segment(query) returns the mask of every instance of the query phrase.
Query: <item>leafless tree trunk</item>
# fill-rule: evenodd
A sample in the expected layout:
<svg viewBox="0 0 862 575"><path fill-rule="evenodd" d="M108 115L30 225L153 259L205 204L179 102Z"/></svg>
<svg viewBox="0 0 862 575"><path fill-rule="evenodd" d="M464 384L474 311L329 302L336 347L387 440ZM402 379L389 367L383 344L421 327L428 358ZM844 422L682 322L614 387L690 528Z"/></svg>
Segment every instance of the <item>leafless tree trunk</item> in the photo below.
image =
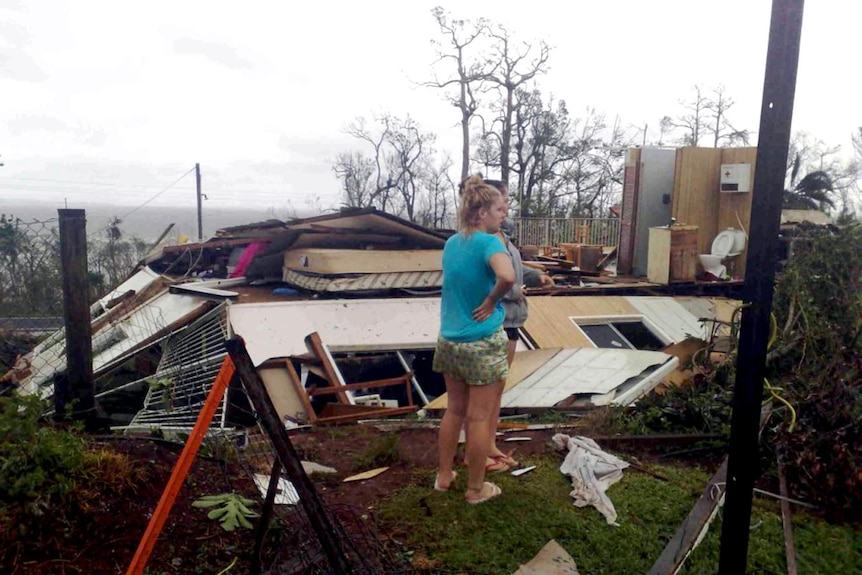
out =
<svg viewBox="0 0 862 575"><path fill-rule="evenodd" d="M403 212L410 221L416 221L418 201L427 191L425 187L427 173L433 164L435 135L421 130L420 126L412 118L401 119L387 113L376 118L378 129L369 128L363 118L358 119L349 126L346 132L371 147L371 155L367 157L361 152L340 153L336 158L333 168L342 185L344 204L351 207L373 206L385 211L399 215Z"/></svg>
<svg viewBox="0 0 862 575"><path fill-rule="evenodd" d="M706 120L706 112L708 108L708 99L704 96L702 88L699 84L694 86L695 95L694 99L688 102L682 101L679 103L689 112L673 119L672 124L675 128L679 128L685 131L682 139L682 143L687 146L698 146L701 137L705 129Z"/></svg>
<svg viewBox="0 0 862 575"><path fill-rule="evenodd" d="M713 135L713 146L717 148L723 143L732 146L740 144L748 146L749 134L748 130L738 130L732 126L727 116L727 111L735 104L734 100L725 94L725 87L721 85L713 89L714 98L706 101L705 107L707 111L711 113L710 124L706 128L707 131L711 131Z"/></svg>
<svg viewBox="0 0 862 575"><path fill-rule="evenodd" d="M462 138L461 171L461 181L465 180L469 174L470 164L470 122L479 107L475 94L487 74L483 62L469 58L467 52L476 41L486 32L488 25L483 18L474 23L468 20L450 19L449 15L440 6L432 9L432 14L438 24L441 34L445 38L446 48L439 42L435 42L438 54L435 66L444 62L454 64L455 70L454 76L441 80L436 75L433 81L423 83L423 85L447 90L456 85L458 89L457 96L448 98L452 105L459 109Z"/></svg>
<svg viewBox="0 0 862 575"><path fill-rule="evenodd" d="M422 133L415 121L408 117L405 121L398 120L394 121L393 129L388 132L387 140L391 152L388 158L391 173L395 175L394 182L395 189L399 192L409 220L415 222L415 211L418 194L422 185L421 178L429 162L429 157L433 152L434 135L429 133Z"/></svg>
<svg viewBox="0 0 862 575"><path fill-rule="evenodd" d="M495 41L492 61L494 65L487 74L487 81L497 86L502 96L501 117L501 132L499 140L500 150L499 162L502 181L508 184L511 165L511 145L516 91L541 73L547 72L547 65L550 49L544 41L538 41L538 54L533 51L534 45L524 42L512 47L512 35L503 25L497 25L494 30L489 30L489 36Z"/></svg>
<svg viewBox="0 0 862 575"><path fill-rule="evenodd" d="M452 219L457 205L457 186L450 177L449 173L453 163L451 157L447 155L442 158L439 163L429 165L423 179L423 186L427 192L420 199L418 212L416 221L422 225L435 229L455 227Z"/></svg>
<svg viewBox="0 0 862 575"><path fill-rule="evenodd" d="M372 205L371 190L371 180L374 175L376 162L357 151L337 154L333 167L333 171L341 182L343 195L343 205L350 207L364 207Z"/></svg>

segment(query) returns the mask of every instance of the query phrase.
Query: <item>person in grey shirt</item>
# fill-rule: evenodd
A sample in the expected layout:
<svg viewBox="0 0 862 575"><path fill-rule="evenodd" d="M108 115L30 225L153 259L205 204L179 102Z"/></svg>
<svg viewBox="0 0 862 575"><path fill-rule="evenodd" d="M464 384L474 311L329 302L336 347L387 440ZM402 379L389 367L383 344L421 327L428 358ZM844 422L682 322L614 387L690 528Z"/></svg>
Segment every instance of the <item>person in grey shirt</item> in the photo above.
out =
<svg viewBox="0 0 862 575"><path fill-rule="evenodd" d="M511 239L514 229L514 222L507 218L497 235L507 249L515 272L516 280L513 288L501 300L506 315L503 324L508 340L508 364L512 364L518 339L518 329L524 325L528 315L528 305L523 289L527 287L551 287L555 285L551 276L545 272L523 265L520 252ZM500 406L503 389L497 398L493 417L490 422L492 443L486 468L487 471L505 471L519 464L510 455L501 451L496 444L496 432L499 421ZM499 190L508 207L509 193L507 184L498 180L484 179L485 183Z"/></svg>

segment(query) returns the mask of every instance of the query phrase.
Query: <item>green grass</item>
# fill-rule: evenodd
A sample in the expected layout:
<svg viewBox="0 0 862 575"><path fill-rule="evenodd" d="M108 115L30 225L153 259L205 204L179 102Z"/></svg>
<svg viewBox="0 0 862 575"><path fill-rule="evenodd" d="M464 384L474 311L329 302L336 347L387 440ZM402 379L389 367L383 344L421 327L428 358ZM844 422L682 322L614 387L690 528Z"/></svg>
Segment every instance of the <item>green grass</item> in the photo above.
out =
<svg viewBox="0 0 862 575"><path fill-rule="evenodd" d="M432 474L416 478L426 485L408 487L381 504L381 517L385 524L404 534L408 548L437 562L439 567L466 573L510 574L530 559L551 539L556 539L574 558L582 575L646 573L700 495L710 475L704 471L690 468L658 467L654 469L670 479L669 483L629 469L621 482L611 487L608 493L618 513L618 527L608 525L602 515L592 507L575 508L569 496L570 480L559 472L559 460L547 456L528 463L540 466L534 471L516 479L506 474L492 477L505 491L501 498L479 506L467 506L462 499L466 479L460 474L451 492L441 493L431 490ZM794 530L800 573L862 573L862 535L849 527L831 526L797 513ZM763 523L751 534L749 573L786 573L781 522L775 505L756 499L754 520ZM696 574L717 572L719 521L715 521L702 545L690 556L683 573Z"/></svg>

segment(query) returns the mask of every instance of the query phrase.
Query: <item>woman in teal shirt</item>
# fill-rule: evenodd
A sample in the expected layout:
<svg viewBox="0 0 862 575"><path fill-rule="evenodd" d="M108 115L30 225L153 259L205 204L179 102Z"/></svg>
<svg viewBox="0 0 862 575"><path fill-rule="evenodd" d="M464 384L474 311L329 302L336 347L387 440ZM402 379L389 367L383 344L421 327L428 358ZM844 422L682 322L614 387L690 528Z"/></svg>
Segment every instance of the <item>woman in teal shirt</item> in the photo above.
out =
<svg viewBox="0 0 862 575"><path fill-rule="evenodd" d="M456 475L453 469L461 427L466 424L466 460L468 464L468 478L465 498L468 503L481 503L499 495L501 491L496 485L484 481L486 456L491 439L490 421L508 372L507 339L502 327L505 314L500 301L515 283L515 273L506 248L496 235L506 216L506 205L499 191L483 182L481 176L472 176L463 183L459 216L459 232L448 239L443 252L443 281L441 305L441 328L434 357L434 369L444 375L449 403L439 431L439 466L434 489L447 490Z"/></svg>

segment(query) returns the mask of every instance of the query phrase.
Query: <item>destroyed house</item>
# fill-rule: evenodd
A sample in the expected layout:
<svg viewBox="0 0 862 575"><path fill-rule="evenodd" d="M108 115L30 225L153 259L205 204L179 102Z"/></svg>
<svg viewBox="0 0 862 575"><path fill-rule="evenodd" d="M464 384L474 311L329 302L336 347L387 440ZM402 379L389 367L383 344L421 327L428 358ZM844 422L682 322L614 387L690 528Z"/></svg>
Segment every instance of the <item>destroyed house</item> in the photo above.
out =
<svg viewBox="0 0 862 575"><path fill-rule="evenodd" d="M220 230L215 237L200 243L159 246L127 280L93 304L91 311L93 366L98 401L120 429L143 430L154 428L183 430L191 427L226 354L223 341L239 334L281 418L292 425L392 415L446 407L442 378L429 369L439 327L439 289L442 284L441 255L448 233L430 230L370 207L288 222L274 220ZM539 296L541 289L530 294L530 318L524 327L502 406L509 412L630 403L661 384L686 360L680 349L688 341L705 342L710 336L706 322L728 317L731 304L717 298L623 295ZM55 380L65 369L65 333L60 329L42 342L12 370L20 392L51 396ZM599 276L585 276L571 260L541 256L533 265L545 266L571 294ZM229 392L216 415L217 424L228 429L255 421L243 393Z"/></svg>

